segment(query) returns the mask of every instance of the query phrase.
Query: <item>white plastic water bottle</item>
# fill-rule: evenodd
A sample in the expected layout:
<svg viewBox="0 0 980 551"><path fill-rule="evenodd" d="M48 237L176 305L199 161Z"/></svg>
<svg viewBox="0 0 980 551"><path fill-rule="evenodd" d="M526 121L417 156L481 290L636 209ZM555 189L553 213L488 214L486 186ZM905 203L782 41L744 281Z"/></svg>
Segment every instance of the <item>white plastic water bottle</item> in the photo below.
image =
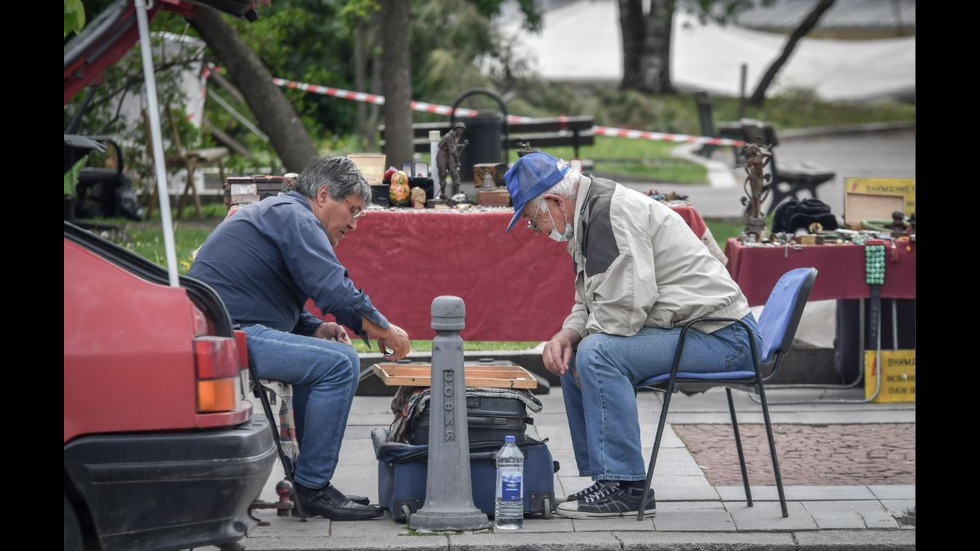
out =
<svg viewBox="0 0 980 551"><path fill-rule="evenodd" d="M504 445L495 456L497 468L494 528L508 530L521 528L523 524L524 503L523 492L523 468L524 456L515 443L515 437L507 434Z"/></svg>

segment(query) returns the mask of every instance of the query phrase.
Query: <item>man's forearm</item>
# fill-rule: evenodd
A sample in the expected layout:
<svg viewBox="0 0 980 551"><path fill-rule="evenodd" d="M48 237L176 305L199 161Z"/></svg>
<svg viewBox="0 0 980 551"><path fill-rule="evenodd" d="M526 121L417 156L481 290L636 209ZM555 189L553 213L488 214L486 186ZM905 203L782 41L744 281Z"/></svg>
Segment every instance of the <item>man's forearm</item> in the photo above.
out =
<svg viewBox="0 0 980 551"><path fill-rule="evenodd" d="M367 332L369 336L374 337L380 337L385 335L389 331L381 327L370 320L366 317L362 317L362 328Z"/></svg>

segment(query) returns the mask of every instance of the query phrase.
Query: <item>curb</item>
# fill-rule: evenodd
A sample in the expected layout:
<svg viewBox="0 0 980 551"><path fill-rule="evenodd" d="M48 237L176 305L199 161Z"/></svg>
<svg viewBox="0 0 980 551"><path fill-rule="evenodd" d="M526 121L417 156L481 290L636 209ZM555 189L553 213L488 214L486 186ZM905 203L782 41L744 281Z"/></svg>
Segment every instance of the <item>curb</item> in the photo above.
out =
<svg viewBox="0 0 980 551"><path fill-rule="evenodd" d="M574 532L565 534L525 532L507 533L454 533L408 536L400 536L384 542L366 540L362 537L342 537L307 534L281 538L249 538L243 541L249 549L275 551L303 551L337 549L356 551L542 551L669 551L677 550L704 551L729 551L751 549L761 549L769 551L859 551L869 550L915 551L915 529L857 531L849 530L763 532L663 532L655 533L617 530Z"/></svg>
<svg viewBox="0 0 980 551"><path fill-rule="evenodd" d="M781 130L778 135L781 141L790 141L796 139L802 139L825 136L840 136L870 134L883 134L915 131L916 127L915 122L892 122L888 123L871 123L852 125L815 127L786 130Z"/></svg>

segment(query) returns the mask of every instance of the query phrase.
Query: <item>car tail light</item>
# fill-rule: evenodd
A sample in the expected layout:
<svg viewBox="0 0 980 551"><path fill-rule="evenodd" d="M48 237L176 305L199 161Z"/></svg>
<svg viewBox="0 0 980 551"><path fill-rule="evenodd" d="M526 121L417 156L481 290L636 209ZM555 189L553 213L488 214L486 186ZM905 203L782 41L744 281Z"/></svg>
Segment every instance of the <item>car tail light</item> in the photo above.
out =
<svg viewBox="0 0 980 551"><path fill-rule="evenodd" d="M240 396L237 377L211 380L199 380L197 384L198 395L197 404L198 413L209 413L225 411L232 411L238 408L240 404Z"/></svg>
<svg viewBox="0 0 980 551"><path fill-rule="evenodd" d="M235 339L223 337L203 336L194 339L195 358L197 377L197 412L204 413L235 410L240 406L241 400L240 388L238 384L241 358Z"/></svg>

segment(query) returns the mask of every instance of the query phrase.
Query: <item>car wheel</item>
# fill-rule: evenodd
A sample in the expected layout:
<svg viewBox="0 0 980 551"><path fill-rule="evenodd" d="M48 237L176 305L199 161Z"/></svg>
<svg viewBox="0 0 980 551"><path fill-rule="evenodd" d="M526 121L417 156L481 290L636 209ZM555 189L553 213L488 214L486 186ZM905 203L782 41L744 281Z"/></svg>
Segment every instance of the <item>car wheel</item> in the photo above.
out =
<svg viewBox="0 0 980 551"><path fill-rule="evenodd" d="M66 496L64 496L64 551L83 551L83 540L80 526L77 515L73 506Z"/></svg>

